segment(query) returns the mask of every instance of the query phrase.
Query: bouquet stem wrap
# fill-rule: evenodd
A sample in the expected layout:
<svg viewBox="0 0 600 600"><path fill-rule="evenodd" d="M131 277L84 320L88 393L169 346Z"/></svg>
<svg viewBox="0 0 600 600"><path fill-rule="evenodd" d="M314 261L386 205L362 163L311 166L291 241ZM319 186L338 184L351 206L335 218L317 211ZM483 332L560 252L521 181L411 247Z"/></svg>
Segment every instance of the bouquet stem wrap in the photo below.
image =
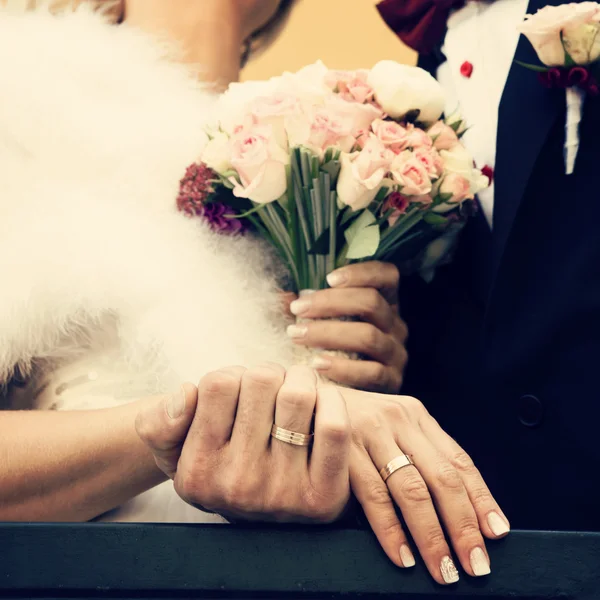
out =
<svg viewBox="0 0 600 600"><path fill-rule="evenodd" d="M573 173L576 159L579 147L579 126L582 116L582 108L585 97L585 91L576 86L566 88L566 115L564 151L565 169L566 174L569 175Z"/></svg>

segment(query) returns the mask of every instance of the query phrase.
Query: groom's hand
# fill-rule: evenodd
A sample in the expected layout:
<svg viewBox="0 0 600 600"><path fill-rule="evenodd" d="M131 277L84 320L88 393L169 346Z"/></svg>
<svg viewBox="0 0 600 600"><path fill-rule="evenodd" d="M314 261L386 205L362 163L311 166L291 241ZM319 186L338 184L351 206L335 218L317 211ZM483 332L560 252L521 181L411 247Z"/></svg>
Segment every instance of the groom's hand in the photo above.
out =
<svg viewBox="0 0 600 600"><path fill-rule="evenodd" d="M290 304L290 310L295 316L310 319L329 319L300 323L289 330L295 342L310 347L358 353L365 360L356 360L323 354L315 359L314 368L331 380L354 388L372 391L395 393L399 391L408 357L405 347L408 331L406 325L399 316L398 301L399 273L397 268L389 263L373 261L345 266L331 273L328 277L330 288L305 295ZM348 317L359 319L350 321L335 320Z"/></svg>
<svg viewBox="0 0 600 600"><path fill-rule="evenodd" d="M218 370L203 377L197 388L185 385L184 394L147 408L139 415L136 425L140 437L150 448L160 469L173 479L176 492L189 504L235 519L286 522L331 522L339 517L349 500L349 460L351 431L344 401L335 386L318 387L315 372L305 367L292 367L287 372L281 367L270 364L248 370L238 367ZM314 421L314 441L311 447L295 445L270 437L273 423L286 430L309 435Z"/></svg>

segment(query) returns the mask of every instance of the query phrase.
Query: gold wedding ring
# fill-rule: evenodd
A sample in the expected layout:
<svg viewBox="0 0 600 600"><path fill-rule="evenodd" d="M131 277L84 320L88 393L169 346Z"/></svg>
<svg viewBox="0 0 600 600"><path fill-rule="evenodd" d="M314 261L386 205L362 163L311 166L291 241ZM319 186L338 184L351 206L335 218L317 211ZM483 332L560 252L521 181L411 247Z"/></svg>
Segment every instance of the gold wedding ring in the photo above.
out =
<svg viewBox="0 0 600 600"><path fill-rule="evenodd" d="M379 473L384 482L395 472L403 468L414 464L408 455L403 454L396 457L390 461L381 469Z"/></svg>
<svg viewBox="0 0 600 600"><path fill-rule="evenodd" d="M276 439L282 442L297 446L307 447L311 445L313 440L314 434L304 434L292 431L279 427L274 423L271 430L271 436Z"/></svg>

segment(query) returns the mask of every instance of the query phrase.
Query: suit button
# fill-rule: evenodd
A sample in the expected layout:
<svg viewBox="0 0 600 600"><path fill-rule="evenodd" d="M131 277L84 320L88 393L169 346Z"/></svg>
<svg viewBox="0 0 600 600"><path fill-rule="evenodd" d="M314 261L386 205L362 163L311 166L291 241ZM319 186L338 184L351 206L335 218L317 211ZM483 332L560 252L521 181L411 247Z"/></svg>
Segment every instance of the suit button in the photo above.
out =
<svg viewBox="0 0 600 600"><path fill-rule="evenodd" d="M542 403L536 396L530 395L523 395L519 401L519 409L518 414L519 420L525 427L537 427L542 421L544 412Z"/></svg>

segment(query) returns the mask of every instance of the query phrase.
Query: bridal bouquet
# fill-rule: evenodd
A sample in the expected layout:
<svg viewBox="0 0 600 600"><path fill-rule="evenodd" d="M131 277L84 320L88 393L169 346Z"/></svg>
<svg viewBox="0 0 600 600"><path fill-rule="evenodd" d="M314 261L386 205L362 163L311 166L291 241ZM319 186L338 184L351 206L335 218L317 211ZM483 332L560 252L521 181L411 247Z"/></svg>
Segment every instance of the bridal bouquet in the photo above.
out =
<svg viewBox="0 0 600 600"><path fill-rule="evenodd" d="M473 160L459 140L466 126L458 114L440 121L445 99L439 85L425 70L384 60L370 70L333 71L318 63L267 81L233 84L220 100L216 122L207 129L208 140L196 164L191 165L182 179L177 203L180 210L208 221L213 229L235 235L251 228L271 243L289 269L293 291L325 288L327 273L352 261L392 259L406 271L429 271L447 255L452 241L474 209L474 195L489 183L474 165Z"/></svg>

